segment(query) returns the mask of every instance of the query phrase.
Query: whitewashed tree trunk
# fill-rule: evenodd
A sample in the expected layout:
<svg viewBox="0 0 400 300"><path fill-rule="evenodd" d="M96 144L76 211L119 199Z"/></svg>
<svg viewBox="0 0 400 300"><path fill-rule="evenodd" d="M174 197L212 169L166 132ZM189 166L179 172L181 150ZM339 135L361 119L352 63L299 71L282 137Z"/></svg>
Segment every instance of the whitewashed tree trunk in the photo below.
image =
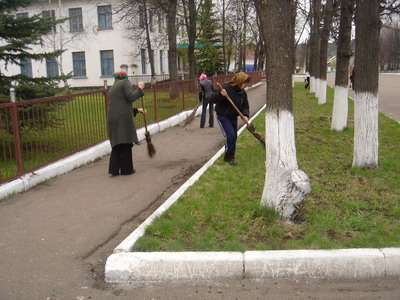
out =
<svg viewBox="0 0 400 300"><path fill-rule="evenodd" d="M294 136L294 119L292 113L285 111L266 112L266 124L268 131L266 142L266 177L262 199L262 205L273 207L285 220L290 221L294 219L305 198L311 190L308 176L302 171L298 169Z"/></svg>
<svg viewBox="0 0 400 300"><path fill-rule="evenodd" d="M332 116L331 129L334 130L338 131L342 131L347 127L348 111L348 89L346 85L346 87L340 86L335 86L334 95L333 111Z"/></svg>
<svg viewBox="0 0 400 300"><path fill-rule="evenodd" d="M367 1L361 0L357 0L355 17L356 31L355 64L354 62L355 77L354 81L355 91L354 140L353 167L374 168L378 167L378 103L379 69L379 35L381 26L380 11L380 0L371 0Z"/></svg>
<svg viewBox="0 0 400 300"><path fill-rule="evenodd" d="M255 0L256 7L266 44L266 62L268 66L266 73L266 78L268 83L266 105L266 174L263 195L260 204L275 209L285 221L292 222L301 209L302 205L310 191L309 177L303 172L298 170L295 145L294 120L292 110L292 63L294 27L291 21L291 13L295 7L295 1L267 0Z"/></svg>
<svg viewBox="0 0 400 300"><path fill-rule="evenodd" d="M310 91L311 93L315 93L315 78L316 77L312 76L310 78Z"/></svg>
<svg viewBox="0 0 400 300"><path fill-rule="evenodd" d="M317 98L319 97L319 93L320 79L318 78L316 78L315 83L315 97Z"/></svg>
<svg viewBox="0 0 400 300"><path fill-rule="evenodd" d="M378 96L371 93L364 93L355 93L355 105L354 128L354 144L353 167L374 167L378 165Z"/></svg>
<svg viewBox="0 0 400 300"><path fill-rule="evenodd" d="M326 102L327 85L327 81L323 79L320 79L319 82L319 87L318 100L318 104L325 104Z"/></svg>

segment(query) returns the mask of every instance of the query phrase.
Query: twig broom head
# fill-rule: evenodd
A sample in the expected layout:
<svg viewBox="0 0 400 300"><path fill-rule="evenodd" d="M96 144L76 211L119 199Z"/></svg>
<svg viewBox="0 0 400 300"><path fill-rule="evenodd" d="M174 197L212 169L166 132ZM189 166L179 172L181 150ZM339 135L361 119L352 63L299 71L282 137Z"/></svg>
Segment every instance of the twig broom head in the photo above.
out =
<svg viewBox="0 0 400 300"><path fill-rule="evenodd" d="M147 149L149 157L151 157L151 158L156 154L156 150L154 146L151 141L150 133L149 132L145 132L145 136L147 144Z"/></svg>
<svg viewBox="0 0 400 300"><path fill-rule="evenodd" d="M201 104L201 102L199 102L188 117L184 120L183 126L185 127L192 123L195 117L196 112L198 108Z"/></svg>

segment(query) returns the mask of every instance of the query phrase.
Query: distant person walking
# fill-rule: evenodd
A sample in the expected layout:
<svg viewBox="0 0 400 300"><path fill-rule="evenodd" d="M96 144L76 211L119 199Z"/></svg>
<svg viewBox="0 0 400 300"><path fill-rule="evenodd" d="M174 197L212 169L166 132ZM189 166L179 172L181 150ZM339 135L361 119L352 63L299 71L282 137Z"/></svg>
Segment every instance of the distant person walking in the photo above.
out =
<svg viewBox="0 0 400 300"><path fill-rule="evenodd" d="M137 143L138 139L134 122L134 116L139 112L145 115L146 111L141 108L132 110L132 103L144 95L143 90L144 84L141 80L138 84L138 89L133 90L127 75L125 72L117 72L112 75L115 77L115 81L109 92L109 101L107 115L107 125L109 137L112 149L109 164L109 168L108 173L113 176L122 175L129 175L135 173L135 169L133 168L132 151L133 143Z"/></svg>
<svg viewBox="0 0 400 300"><path fill-rule="evenodd" d="M355 73L355 69L354 68L350 71L350 75L351 87L354 92L354 83Z"/></svg>
<svg viewBox="0 0 400 300"><path fill-rule="evenodd" d="M236 165L235 155L236 149L238 116L237 112L225 96L228 95L234 103L238 109L244 116L242 121L247 122L249 117L249 105L247 95L245 89L252 78L243 72L240 72L235 74L231 80L222 85L222 90L218 91L213 94L212 100L216 105L216 110L218 122L225 138L226 139L224 161L228 162L231 165Z"/></svg>
<svg viewBox="0 0 400 300"><path fill-rule="evenodd" d="M306 71L306 76L305 81L306 85L305 83L305 89L309 89L310 83L310 75L308 71Z"/></svg>
<svg viewBox="0 0 400 300"><path fill-rule="evenodd" d="M200 128L204 128L206 120L207 109L207 105L209 109L209 127L213 128L214 124L214 104L210 101L214 90L213 91L213 86L212 81L207 78L207 75L202 73L199 78L199 100L202 101L202 111L200 123Z"/></svg>

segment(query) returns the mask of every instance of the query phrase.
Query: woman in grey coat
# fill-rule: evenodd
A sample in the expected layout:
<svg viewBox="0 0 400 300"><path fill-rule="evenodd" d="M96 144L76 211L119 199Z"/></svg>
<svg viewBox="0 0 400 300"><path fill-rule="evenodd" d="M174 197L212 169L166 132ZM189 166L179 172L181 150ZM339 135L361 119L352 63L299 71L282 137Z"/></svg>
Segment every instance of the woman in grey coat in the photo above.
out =
<svg viewBox="0 0 400 300"><path fill-rule="evenodd" d="M107 113L107 125L109 137L112 149L109 164L109 168L108 173L113 176L122 175L129 175L134 173L135 169L133 168L132 151L133 143L137 143L138 139L134 122L134 117L138 112L145 114L146 112L142 109L134 109L132 114L132 103L144 95L142 90L144 87L144 83L140 81L138 84L138 89L133 90L127 75L125 72L116 72L113 76L115 77L115 81L109 92L109 101Z"/></svg>

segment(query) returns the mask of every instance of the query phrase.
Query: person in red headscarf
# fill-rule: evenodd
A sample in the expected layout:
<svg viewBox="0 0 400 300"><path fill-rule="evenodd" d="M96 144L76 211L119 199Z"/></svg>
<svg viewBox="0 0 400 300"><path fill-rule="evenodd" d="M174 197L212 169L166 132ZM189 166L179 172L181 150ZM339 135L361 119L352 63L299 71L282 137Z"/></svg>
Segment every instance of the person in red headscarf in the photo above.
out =
<svg viewBox="0 0 400 300"><path fill-rule="evenodd" d="M144 83L140 81L137 89L133 90L127 75L125 72L117 72L112 75L115 77L115 81L109 92L109 100L107 112L107 123L108 133L112 149L109 164L108 173L113 176L122 175L129 175L135 173L135 169L133 168L132 151L133 143L137 143L138 139L134 122L134 117L138 112L144 114L147 112L141 108L135 109L132 115L132 103L144 95L143 91Z"/></svg>

